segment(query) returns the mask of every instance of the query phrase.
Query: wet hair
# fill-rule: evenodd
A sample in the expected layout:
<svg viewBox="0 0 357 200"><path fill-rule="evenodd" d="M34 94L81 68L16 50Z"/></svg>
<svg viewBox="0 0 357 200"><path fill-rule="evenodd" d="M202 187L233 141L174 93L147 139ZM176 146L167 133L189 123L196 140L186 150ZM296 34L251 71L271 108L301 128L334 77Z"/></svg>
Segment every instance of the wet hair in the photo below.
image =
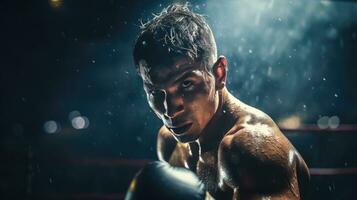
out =
<svg viewBox="0 0 357 200"><path fill-rule="evenodd" d="M187 56L194 61L199 61L204 64L206 70L211 71L213 64L217 58L217 48L213 34L209 26L202 15L196 13L191 11L188 4L179 4L175 3L162 10L158 15L154 15L154 18L147 22L142 24L140 28L141 32L135 42L133 54L135 66L138 70L141 61L155 65L165 64L161 58L167 56L168 58L178 56Z"/></svg>

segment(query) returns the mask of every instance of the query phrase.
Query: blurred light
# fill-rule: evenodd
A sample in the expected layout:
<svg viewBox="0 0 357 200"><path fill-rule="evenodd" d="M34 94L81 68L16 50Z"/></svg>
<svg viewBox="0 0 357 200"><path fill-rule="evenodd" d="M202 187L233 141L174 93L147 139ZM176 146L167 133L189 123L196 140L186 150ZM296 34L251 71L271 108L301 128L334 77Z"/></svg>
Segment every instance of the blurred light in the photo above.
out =
<svg viewBox="0 0 357 200"><path fill-rule="evenodd" d="M88 127L89 125L89 121L87 117L83 116L76 116L78 117L74 117L71 121L73 128L78 129L83 129Z"/></svg>
<svg viewBox="0 0 357 200"><path fill-rule="evenodd" d="M60 128L59 124L55 121L52 120L50 121L45 122L43 127L45 132L51 134L58 133L60 129Z"/></svg>
<svg viewBox="0 0 357 200"><path fill-rule="evenodd" d="M85 120L85 124L84 128L88 128L89 124L90 124L89 119L85 116L83 116L81 117Z"/></svg>
<svg viewBox="0 0 357 200"><path fill-rule="evenodd" d="M328 124L331 129L335 129L339 126L340 122L340 120L338 116L333 116L329 118L328 123Z"/></svg>
<svg viewBox="0 0 357 200"><path fill-rule="evenodd" d="M72 124L72 126L76 129L83 129L85 125L85 121L81 116L77 116L79 117L76 117L71 120Z"/></svg>
<svg viewBox="0 0 357 200"><path fill-rule="evenodd" d="M71 122L72 120L72 119L76 117L81 116L81 113L79 111L75 110L74 110L70 112L68 116L68 118Z"/></svg>
<svg viewBox="0 0 357 200"><path fill-rule="evenodd" d="M288 117L281 120L280 119L279 126L282 128L290 129L294 129L299 128L301 124L301 120L299 116L294 115L289 117Z"/></svg>
<svg viewBox="0 0 357 200"><path fill-rule="evenodd" d="M50 6L54 8L58 8L62 6L63 4L63 0L49 0L49 2Z"/></svg>
<svg viewBox="0 0 357 200"><path fill-rule="evenodd" d="M324 116L320 118L319 118L317 122L317 124L320 129L324 129L328 128L329 124L328 125L329 121L329 117L325 116Z"/></svg>

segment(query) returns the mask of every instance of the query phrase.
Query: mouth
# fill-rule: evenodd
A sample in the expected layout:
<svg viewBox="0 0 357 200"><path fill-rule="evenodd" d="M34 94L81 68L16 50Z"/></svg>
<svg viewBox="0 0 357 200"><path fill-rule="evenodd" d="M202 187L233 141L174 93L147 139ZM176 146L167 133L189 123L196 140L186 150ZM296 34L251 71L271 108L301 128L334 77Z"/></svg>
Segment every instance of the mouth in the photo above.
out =
<svg viewBox="0 0 357 200"><path fill-rule="evenodd" d="M181 126L169 127L168 128L175 134L180 135L186 133L191 127L193 123L189 123Z"/></svg>

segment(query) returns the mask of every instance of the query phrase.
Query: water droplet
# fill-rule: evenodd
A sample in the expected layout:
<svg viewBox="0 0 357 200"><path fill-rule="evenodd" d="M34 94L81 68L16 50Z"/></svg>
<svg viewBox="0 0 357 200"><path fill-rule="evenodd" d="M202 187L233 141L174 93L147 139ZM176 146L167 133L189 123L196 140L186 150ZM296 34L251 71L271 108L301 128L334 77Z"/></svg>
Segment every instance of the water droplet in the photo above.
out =
<svg viewBox="0 0 357 200"><path fill-rule="evenodd" d="M303 111L306 111L307 106L304 104L303 105Z"/></svg>
<svg viewBox="0 0 357 200"><path fill-rule="evenodd" d="M142 142L142 138L138 136L137 135L136 139L138 142Z"/></svg>
<svg viewBox="0 0 357 200"><path fill-rule="evenodd" d="M272 72L272 67L270 66L269 65L267 75L270 76L271 76Z"/></svg>
<svg viewBox="0 0 357 200"><path fill-rule="evenodd" d="M114 115L113 114L112 112L108 110L107 112L106 110L106 114L110 116Z"/></svg>

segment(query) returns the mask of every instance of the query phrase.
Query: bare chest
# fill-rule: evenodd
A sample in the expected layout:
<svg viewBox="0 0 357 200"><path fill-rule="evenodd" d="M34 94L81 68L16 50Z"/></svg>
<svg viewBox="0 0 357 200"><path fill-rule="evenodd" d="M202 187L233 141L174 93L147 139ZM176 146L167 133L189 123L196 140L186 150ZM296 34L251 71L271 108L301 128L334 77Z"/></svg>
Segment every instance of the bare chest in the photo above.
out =
<svg viewBox="0 0 357 200"><path fill-rule="evenodd" d="M216 192L217 189L218 191L218 177L217 156L217 152L215 151L210 151L202 154L197 163L196 168L196 173L200 179L204 182L205 185L207 190L211 193L212 192Z"/></svg>
<svg viewBox="0 0 357 200"><path fill-rule="evenodd" d="M219 188L218 183L218 150L213 150L202 153L200 157L199 156L183 146L179 145L175 150L174 154L172 155L170 163L175 166L179 166L187 168L195 172L205 185L207 191L216 199L231 199L232 191L228 191L224 192Z"/></svg>

